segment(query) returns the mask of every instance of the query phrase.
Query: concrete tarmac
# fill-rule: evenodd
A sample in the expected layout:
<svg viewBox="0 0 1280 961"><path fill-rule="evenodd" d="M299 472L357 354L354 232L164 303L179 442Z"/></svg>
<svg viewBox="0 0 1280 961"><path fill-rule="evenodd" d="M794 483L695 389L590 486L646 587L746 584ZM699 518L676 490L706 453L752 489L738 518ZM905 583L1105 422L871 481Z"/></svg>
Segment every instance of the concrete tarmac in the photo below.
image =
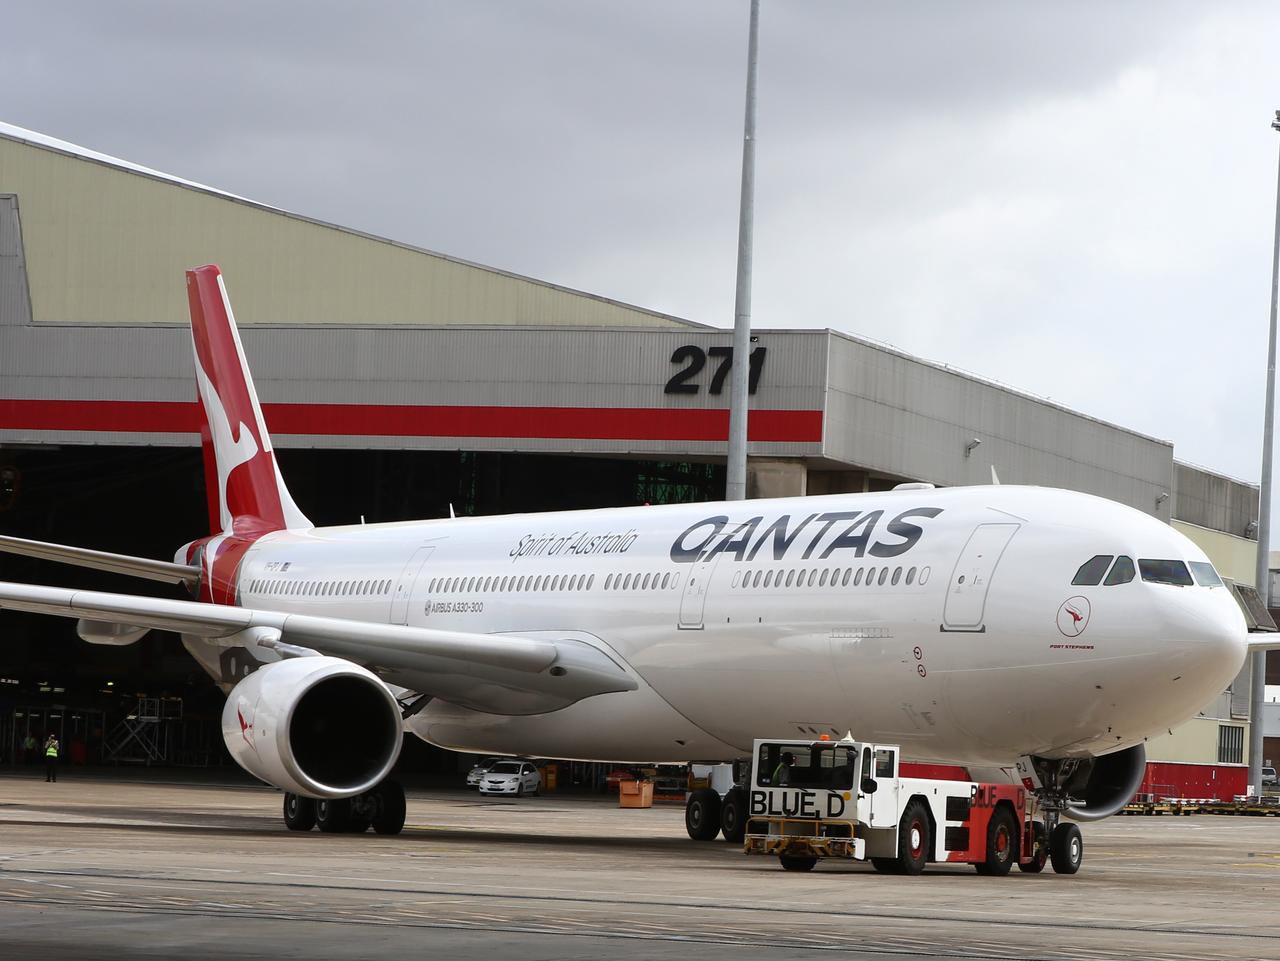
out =
<svg viewBox="0 0 1280 961"><path fill-rule="evenodd" d="M1085 827L1086 855L1081 873L980 877L970 867L935 867L918 878L882 876L861 865L825 863L809 874L782 872L774 859L743 856L734 845L688 841L679 805L627 811L595 798L484 799L463 791L410 793L407 831L397 837L289 833L280 819L281 794L265 788L77 778L68 770L56 785L23 776L0 776L0 959L206 958L523 958L789 959L844 955L867 959L1007 958L1076 961L1280 960L1280 818L1182 817L1118 818Z"/></svg>

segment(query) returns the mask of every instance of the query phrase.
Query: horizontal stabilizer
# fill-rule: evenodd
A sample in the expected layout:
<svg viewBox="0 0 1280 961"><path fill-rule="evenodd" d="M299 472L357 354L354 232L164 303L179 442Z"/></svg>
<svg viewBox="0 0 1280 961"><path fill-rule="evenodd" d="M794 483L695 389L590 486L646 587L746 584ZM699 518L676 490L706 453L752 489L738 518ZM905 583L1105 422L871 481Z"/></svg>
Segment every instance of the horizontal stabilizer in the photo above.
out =
<svg viewBox="0 0 1280 961"><path fill-rule="evenodd" d="M171 583L195 583L201 573L197 567L88 549L0 535L0 551L78 566Z"/></svg>

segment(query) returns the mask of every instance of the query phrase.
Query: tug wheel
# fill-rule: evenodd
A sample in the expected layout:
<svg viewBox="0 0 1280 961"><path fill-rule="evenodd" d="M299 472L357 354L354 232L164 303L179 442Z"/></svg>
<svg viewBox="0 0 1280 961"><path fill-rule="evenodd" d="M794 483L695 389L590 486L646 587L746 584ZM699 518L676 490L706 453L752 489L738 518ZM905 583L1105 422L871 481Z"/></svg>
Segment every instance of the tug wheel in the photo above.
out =
<svg viewBox="0 0 1280 961"><path fill-rule="evenodd" d="M812 856L803 856L782 854L778 856L783 870L804 872L811 871L815 866L818 859Z"/></svg>
<svg viewBox="0 0 1280 961"><path fill-rule="evenodd" d="M1010 810L1005 807L998 807L993 813L988 825L985 861L974 864L979 874L990 876L1006 876L1019 858L1019 835L1017 822Z"/></svg>
<svg viewBox="0 0 1280 961"><path fill-rule="evenodd" d="M709 841L715 839L721 828L721 798L715 790L707 788L691 792L686 802L686 829L691 839L702 841Z"/></svg>

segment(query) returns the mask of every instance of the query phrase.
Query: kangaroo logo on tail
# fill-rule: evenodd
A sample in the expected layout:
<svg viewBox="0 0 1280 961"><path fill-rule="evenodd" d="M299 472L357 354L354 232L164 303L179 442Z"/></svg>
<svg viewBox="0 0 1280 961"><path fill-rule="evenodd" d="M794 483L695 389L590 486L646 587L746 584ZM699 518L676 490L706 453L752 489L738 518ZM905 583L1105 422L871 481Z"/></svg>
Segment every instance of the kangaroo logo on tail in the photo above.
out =
<svg viewBox="0 0 1280 961"><path fill-rule="evenodd" d="M284 483L277 464L220 271L211 265L186 271L198 392L208 428L205 450L208 477L217 479L217 521L225 534L244 528L259 531L306 528L313 526L295 504ZM212 513L214 492L210 491Z"/></svg>

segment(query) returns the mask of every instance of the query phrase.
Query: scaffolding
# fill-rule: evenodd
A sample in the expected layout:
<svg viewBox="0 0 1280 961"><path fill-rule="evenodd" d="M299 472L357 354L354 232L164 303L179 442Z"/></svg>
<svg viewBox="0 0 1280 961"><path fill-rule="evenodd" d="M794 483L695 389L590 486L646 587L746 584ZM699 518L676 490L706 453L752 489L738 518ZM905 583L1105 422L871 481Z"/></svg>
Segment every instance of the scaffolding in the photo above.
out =
<svg viewBox="0 0 1280 961"><path fill-rule="evenodd" d="M136 700L134 707L106 736L103 747L104 761L117 764L161 764L169 762L174 745L174 730L180 727L183 717L183 702L181 698L140 696Z"/></svg>

